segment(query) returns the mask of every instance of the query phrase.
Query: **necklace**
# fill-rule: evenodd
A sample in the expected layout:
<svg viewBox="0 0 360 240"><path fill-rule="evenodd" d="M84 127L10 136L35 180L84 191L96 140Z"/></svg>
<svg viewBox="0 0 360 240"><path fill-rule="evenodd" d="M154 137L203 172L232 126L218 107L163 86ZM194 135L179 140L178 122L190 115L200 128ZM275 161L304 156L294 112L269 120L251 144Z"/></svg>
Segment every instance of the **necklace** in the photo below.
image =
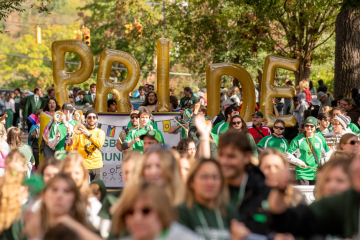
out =
<svg viewBox="0 0 360 240"><path fill-rule="evenodd" d="M306 137L307 142L309 149L308 154L311 155L312 153L312 149L313 145L314 135L312 138L311 145L310 147L310 143L308 137Z"/></svg>
<svg viewBox="0 0 360 240"><path fill-rule="evenodd" d="M203 212L197 203L195 203L195 209L198 216L203 229L204 233L206 239L211 239L210 233L210 229L203 213ZM223 231L224 229L224 225L219 209L216 209L215 211L216 219L219 230Z"/></svg>

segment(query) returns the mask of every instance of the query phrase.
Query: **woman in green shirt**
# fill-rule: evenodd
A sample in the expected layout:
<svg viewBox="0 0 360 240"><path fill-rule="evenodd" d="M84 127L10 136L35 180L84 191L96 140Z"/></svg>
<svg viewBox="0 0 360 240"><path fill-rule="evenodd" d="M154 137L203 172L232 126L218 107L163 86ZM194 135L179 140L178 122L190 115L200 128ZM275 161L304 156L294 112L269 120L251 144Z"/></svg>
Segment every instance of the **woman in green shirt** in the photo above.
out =
<svg viewBox="0 0 360 240"><path fill-rule="evenodd" d="M177 207L179 217L178 221L183 225L194 231L199 235L206 239L231 239L230 228L241 227L236 220L236 212L235 207L229 204L229 194L227 186L219 164L215 159L202 159L198 161L191 167L186 186L186 201Z"/></svg>

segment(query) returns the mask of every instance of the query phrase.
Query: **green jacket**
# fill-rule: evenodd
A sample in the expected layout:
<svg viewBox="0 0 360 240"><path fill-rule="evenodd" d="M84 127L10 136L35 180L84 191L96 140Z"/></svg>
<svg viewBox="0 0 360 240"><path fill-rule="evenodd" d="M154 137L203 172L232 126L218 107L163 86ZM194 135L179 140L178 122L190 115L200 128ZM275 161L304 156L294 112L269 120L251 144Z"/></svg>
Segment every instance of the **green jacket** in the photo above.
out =
<svg viewBox="0 0 360 240"><path fill-rule="evenodd" d="M86 103L90 103L88 104L93 105L93 101L91 95L92 94L86 94L88 95L84 95L83 102Z"/></svg>
<svg viewBox="0 0 360 240"><path fill-rule="evenodd" d="M32 96L28 96L26 99L24 111L24 120L28 120L27 119L30 114L36 114L36 113L39 109L43 108L43 106L46 100L42 99L44 98L39 97L39 100L37 104L35 104L35 100L34 95L30 95Z"/></svg>

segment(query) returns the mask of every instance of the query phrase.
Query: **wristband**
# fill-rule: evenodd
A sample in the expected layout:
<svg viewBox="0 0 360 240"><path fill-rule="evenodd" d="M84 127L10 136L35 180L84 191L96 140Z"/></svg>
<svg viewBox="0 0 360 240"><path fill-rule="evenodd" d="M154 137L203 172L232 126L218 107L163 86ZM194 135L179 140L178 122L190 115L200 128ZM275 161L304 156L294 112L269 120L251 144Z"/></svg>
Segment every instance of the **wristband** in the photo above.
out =
<svg viewBox="0 0 360 240"><path fill-rule="evenodd" d="M92 136L91 132L87 138L88 138L88 139L92 137Z"/></svg>

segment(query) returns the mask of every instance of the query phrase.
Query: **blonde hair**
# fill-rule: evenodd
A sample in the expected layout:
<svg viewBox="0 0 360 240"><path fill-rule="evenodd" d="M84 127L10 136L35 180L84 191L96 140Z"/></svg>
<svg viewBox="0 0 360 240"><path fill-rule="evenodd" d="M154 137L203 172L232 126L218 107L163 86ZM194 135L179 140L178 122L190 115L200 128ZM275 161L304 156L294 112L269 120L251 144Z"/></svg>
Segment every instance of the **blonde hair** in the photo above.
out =
<svg viewBox="0 0 360 240"><path fill-rule="evenodd" d="M341 168L344 172L350 179L350 173L349 168L351 163L353 159L353 156L349 153L345 151L342 150L333 152L328 162L325 163L321 168L321 172L320 176L317 180L317 183L315 188L314 191L315 200L319 200L323 198L324 196L323 189L324 191L324 186L327 180L328 174L329 176L330 171L337 167L341 167Z"/></svg>
<svg viewBox="0 0 360 240"><path fill-rule="evenodd" d="M299 82L299 84L300 88L309 89L309 81L303 80Z"/></svg>
<svg viewBox="0 0 360 240"><path fill-rule="evenodd" d="M196 175L199 170L203 165L204 164L209 163L214 164L217 168L219 172L221 181L221 187L220 191L215 200L215 208L220 210L223 216L226 214L226 207L229 201L229 194L227 184L225 180L225 178L222 172L219 162L214 159L200 159L194 163L190 169L188 177L186 184L186 203L188 208L193 208L193 206L195 202L195 193L191 186L193 183Z"/></svg>
<svg viewBox="0 0 360 240"><path fill-rule="evenodd" d="M325 113L329 113L332 109L332 107L326 106L325 106L320 110Z"/></svg>
<svg viewBox="0 0 360 240"><path fill-rule="evenodd" d="M135 167L132 179L128 182L136 182L145 181L144 176L144 172L146 161L150 155L155 154L159 157L162 174L165 180L165 186L162 186L165 190L173 205L174 206L181 204L183 200L184 186L182 181L179 167L177 162L171 151L162 149L154 149L147 152L142 160L136 164L137 166Z"/></svg>
<svg viewBox="0 0 360 240"><path fill-rule="evenodd" d="M5 159L5 170L7 170L10 163L14 161L20 161L24 166L25 168L26 164L26 160L23 154L17 149L12 149Z"/></svg>
<svg viewBox="0 0 360 240"><path fill-rule="evenodd" d="M0 122L0 138L4 137L6 134L6 130L4 124ZM0 140L1 142L1 138Z"/></svg>
<svg viewBox="0 0 360 240"><path fill-rule="evenodd" d="M140 198L147 202L147 203L156 213L160 220L162 224L162 229L168 228L175 218L175 215L173 205L170 200L167 193L163 189L163 188L154 184L149 183L142 181L137 184L132 183L127 185L124 189L122 194L120 198L112 210L113 210L114 214L113 215L112 234L117 235L117 236L126 231L126 225L125 218L129 211L133 210L133 207L136 201Z"/></svg>
<svg viewBox="0 0 360 240"><path fill-rule="evenodd" d="M21 214L22 202L21 195L23 194L24 188L22 184L23 182L24 175L20 173L14 174L10 171L6 170L4 174L0 179L0 235L5 230L9 228L13 222L20 218Z"/></svg>
<svg viewBox="0 0 360 240"><path fill-rule="evenodd" d="M79 166L81 167L84 173L84 178L82 184L79 188L80 193L82 196L86 201L93 195L90 189L89 184L89 177L88 172L85 167L85 162L84 158L80 155L76 153L77 154L70 154L65 157L62 161L59 169L61 173L64 173L65 168L72 165Z"/></svg>

